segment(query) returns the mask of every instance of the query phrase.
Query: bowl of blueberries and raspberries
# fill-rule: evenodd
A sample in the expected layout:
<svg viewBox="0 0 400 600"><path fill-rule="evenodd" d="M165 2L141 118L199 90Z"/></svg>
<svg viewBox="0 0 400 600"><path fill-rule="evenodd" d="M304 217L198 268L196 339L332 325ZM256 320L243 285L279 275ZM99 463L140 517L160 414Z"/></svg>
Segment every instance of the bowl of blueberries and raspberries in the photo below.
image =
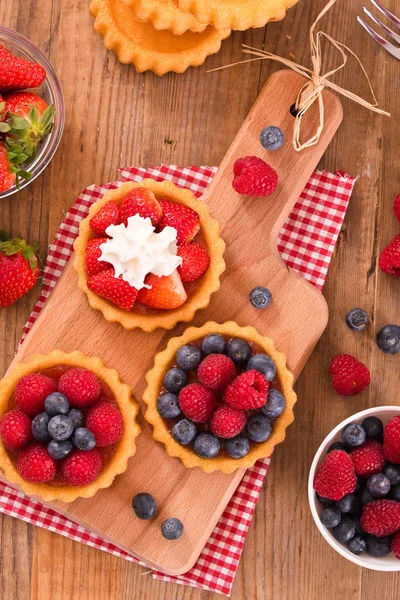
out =
<svg viewBox="0 0 400 600"><path fill-rule="evenodd" d="M384 406L364 410L350 417L338 425L323 441L314 458L310 471L308 486L309 503L315 523L326 541L341 555L359 566L380 571L400 571L400 406Z"/></svg>

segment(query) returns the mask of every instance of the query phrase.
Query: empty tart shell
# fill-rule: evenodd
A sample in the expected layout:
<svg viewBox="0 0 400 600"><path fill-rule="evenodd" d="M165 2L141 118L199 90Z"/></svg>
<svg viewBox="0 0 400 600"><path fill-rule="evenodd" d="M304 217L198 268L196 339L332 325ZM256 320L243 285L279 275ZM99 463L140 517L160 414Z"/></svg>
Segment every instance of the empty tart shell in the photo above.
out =
<svg viewBox="0 0 400 600"><path fill-rule="evenodd" d="M251 28L263 27L267 22L282 20L285 16L288 9L298 2L298 0L177 0L179 8L190 13L201 23L207 23L219 29L229 28L235 30L244 30Z"/></svg>
<svg viewBox="0 0 400 600"><path fill-rule="evenodd" d="M192 320L197 310L205 308L209 305L212 294L220 288L220 277L226 268L223 256L225 249L225 244L220 236L219 224L211 217L207 204L196 198L190 190L179 188L169 181L157 182L151 179L145 179L139 183L133 182L124 183L119 188L105 192L103 197L91 206L88 216L80 224L80 231L74 245L75 253L74 267L78 274L80 289L86 293L91 307L101 311L106 320L113 323L118 322L126 329L130 330L139 328L147 332L151 332L158 328L171 329L179 322L188 322ZM154 313L135 312L135 306L132 311L127 311L115 305L89 290L87 285L86 248L88 242L94 235L90 227L90 219L108 202L112 200L119 205L132 190L137 188L146 188L151 190L155 195L189 207L199 215L202 239L210 259L208 268L193 291L189 294L187 299L183 305L175 309L162 311Z"/></svg>
<svg viewBox="0 0 400 600"><path fill-rule="evenodd" d="M80 497L85 498L92 497L98 490L109 487L116 476L126 471L128 463L128 459L136 453L136 439L140 432L140 428L136 420L139 410L137 403L133 400L129 386L122 382L118 373L115 369L106 367L100 358L86 356L77 350L68 354L57 349L45 355L35 355L27 363L20 363L12 369L11 373L0 381L0 418L9 408L9 402L20 379L26 375L39 372L59 366L81 367L92 371L98 379L107 385L123 417L124 429L122 437L115 445L115 453L103 466L99 476L94 482L88 485L79 487L64 485L55 485L51 483L32 483L25 480L20 476L3 443L0 438L0 468L9 482L15 484L28 495L40 497L45 501L60 500L67 503L71 502Z"/></svg>
<svg viewBox="0 0 400 600"><path fill-rule="evenodd" d="M192 14L182 11L177 4L177 0L122 0L127 6L131 6L137 20L145 22L149 21L156 30L167 30L176 35L181 35L187 31L197 32L201 32L205 30L208 25L199 23Z"/></svg>
<svg viewBox="0 0 400 600"><path fill-rule="evenodd" d="M217 30L213 27L207 27L203 32L197 33L187 31L181 35L176 35L166 30L160 31L155 29L150 22L141 22L136 19L134 8L125 4L120 0L92 0L90 11L95 20L95 29L103 37L104 45L115 52L121 62L133 64L137 71L141 72L149 70L160 76L170 72L182 73L189 68L201 65L208 56L219 51L222 40L230 35L230 29Z"/></svg>
<svg viewBox="0 0 400 600"><path fill-rule="evenodd" d="M186 330L182 336L170 339L166 349L156 355L153 368L148 373L146 377L147 385L143 398L147 406L145 418L153 427L153 435L154 439L164 444L167 454L180 459L187 468L198 467L208 473L219 471L226 473L231 473L239 468L250 468L257 460L270 456L275 446L285 439L287 427L294 421L293 407L298 399L293 389L294 377L287 367L285 356L276 349L273 341L269 338L261 336L253 327L241 327L233 321L220 324L209 322L199 328L192 327ZM166 422L159 414L157 408L157 400L163 387L163 379L166 372L172 366L176 352L181 346L199 341L211 333L218 333L227 338L241 338L256 345L273 359L276 365L277 371L276 377L286 401L285 411L274 421L272 436L265 442L252 444L249 452L244 458L238 459L231 458L227 455L217 456L211 459L205 459L197 456L191 448L183 446L174 440Z"/></svg>

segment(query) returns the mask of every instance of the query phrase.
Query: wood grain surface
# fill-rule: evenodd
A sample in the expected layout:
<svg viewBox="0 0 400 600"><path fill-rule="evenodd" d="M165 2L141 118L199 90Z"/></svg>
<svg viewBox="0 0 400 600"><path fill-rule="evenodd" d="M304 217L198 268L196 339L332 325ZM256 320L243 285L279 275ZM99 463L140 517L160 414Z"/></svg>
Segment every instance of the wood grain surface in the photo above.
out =
<svg viewBox="0 0 400 600"><path fill-rule="evenodd" d="M231 596L236 600L336 600L341 597L369 600L399 598L400 575L362 570L337 555L324 541L313 524L307 502L306 485L309 466L320 441L340 420L366 407L398 402L399 358L382 355L375 345L374 334L384 323L399 323L399 282L379 272L376 262L381 248L400 230L392 211L392 202L400 187L398 164L400 64L375 45L355 22L363 7L360 0L340 0L324 21L324 29L357 52L363 59L382 105L394 115L389 121L344 100L344 122L320 164L330 170L339 168L360 176L346 218L324 292L331 313L328 327L298 381L296 419L284 444L277 449L247 539ZM86 0L0 1L0 22L30 37L48 56L60 75L67 101L66 129L58 154L43 175L19 195L4 200L0 206L0 224L12 233L40 241L43 257L64 212L87 184L115 179L118 165L150 165L168 161L177 164L219 164L269 75L280 67L265 61L206 75L205 67L160 79L151 74L139 75L105 51L99 37L94 33ZM45 599L127 600L216 600L219 595L152 580L145 569L12 518L0 516L0 597L5 600ZM283 22L270 24L264 29L235 34L223 44L221 52L207 61L208 68L239 60L241 42L279 53L308 65L308 29L325 0L300 0ZM332 355L341 351L353 353L371 368L372 382L367 392L349 400L333 394L326 373ZM38 287L16 305L0 312L1 368L4 373L12 359L25 322L38 293ZM373 318L367 334L357 335L347 330L343 320L348 308L362 305ZM336 82L367 96L369 90L352 60L347 69L337 75ZM331 67L338 60L335 51L325 46L326 61ZM398 0L384 0L389 9L399 11Z"/></svg>

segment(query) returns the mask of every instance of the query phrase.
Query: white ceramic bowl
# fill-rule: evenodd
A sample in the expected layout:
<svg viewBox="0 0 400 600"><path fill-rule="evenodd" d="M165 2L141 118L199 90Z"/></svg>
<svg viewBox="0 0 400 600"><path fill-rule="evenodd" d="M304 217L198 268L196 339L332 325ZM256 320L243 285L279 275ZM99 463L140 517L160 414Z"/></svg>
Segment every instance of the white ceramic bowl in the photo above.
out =
<svg viewBox="0 0 400 600"><path fill-rule="evenodd" d="M329 545L341 555L345 558L358 565L369 569L386 572L391 571L400 571L400 560L395 557L392 553L385 557L381 558L374 557L365 553L358 556L352 553L348 550L346 545L339 542L333 537L332 531L324 526L321 521L321 515L324 507L318 502L313 486L315 474L326 455L328 447L335 441L342 441L341 432L346 425L352 422L356 422L360 423L368 416L377 416L383 421L384 425L393 417L400 415L400 406L383 406L365 410L357 413L348 418L335 427L318 448L311 466L308 483L308 495L311 511L315 522L320 532Z"/></svg>

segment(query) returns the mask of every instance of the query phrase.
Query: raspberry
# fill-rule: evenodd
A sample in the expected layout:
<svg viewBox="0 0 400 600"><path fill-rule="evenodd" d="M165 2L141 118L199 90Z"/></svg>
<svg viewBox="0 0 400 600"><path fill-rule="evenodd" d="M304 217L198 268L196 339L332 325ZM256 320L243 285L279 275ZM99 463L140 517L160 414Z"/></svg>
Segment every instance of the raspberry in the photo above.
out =
<svg viewBox="0 0 400 600"><path fill-rule="evenodd" d="M217 408L210 422L210 428L213 433L219 437L224 438L232 438L239 434L245 427L247 419L246 413L242 411L223 404Z"/></svg>
<svg viewBox="0 0 400 600"><path fill-rule="evenodd" d="M96 439L96 446L101 447L117 443L121 438L123 431L123 419L121 413L116 406L110 403L111 402L102 401L90 408L87 415L85 425L94 435Z"/></svg>
<svg viewBox="0 0 400 600"><path fill-rule="evenodd" d="M384 451L386 459L391 462L396 464L400 464L400 416L396 416L389 421L386 425L384 429Z"/></svg>
<svg viewBox="0 0 400 600"><path fill-rule="evenodd" d="M375 440L367 440L365 443L358 447L353 449L350 454L356 473L362 477L370 477L371 475L379 473L382 469L385 463L384 450L382 444Z"/></svg>
<svg viewBox="0 0 400 600"><path fill-rule="evenodd" d="M50 378L39 373L35 373L26 376L20 379L15 389L15 401L17 406L24 412L30 415L35 415L44 411L44 402L47 396L57 390L56 383Z"/></svg>
<svg viewBox="0 0 400 600"><path fill-rule="evenodd" d="M400 533L397 533L393 538L391 544L391 549L394 554L396 557L396 558L400 559Z"/></svg>
<svg viewBox="0 0 400 600"><path fill-rule="evenodd" d="M339 395L346 396L351 396L356 395L366 389L370 382L370 373L367 367L361 362L352 356L347 354L342 354L334 357L331 362L330 367L330 372L332 384L334 389Z"/></svg>
<svg viewBox="0 0 400 600"><path fill-rule="evenodd" d="M384 249L380 255L378 264L382 271L386 273L400 277L400 234L398 234Z"/></svg>
<svg viewBox="0 0 400 600"><path fill-rule="evenodd" d="M4 414L0 421L0 436L7 447L13 450L21 449L23 447L32 439L31 426L31 419L19 409L14 409Z"/></svg>
<svg viewBox="0 0 400 600"><path fill-rule="evenodd" d="M19 473L24 480L36 483L42 483L53 480L56 474L56 461L49 455L45 446L44 445L35 443L22 451L17 460L17 469Z"/></svg>
<svg viewBox="0 0 400 600"><path fill-rule="evenodd" d="M396 196L394 203L394 209L395 215L399 222L400 222L400 194Z"/></svg>
<svg viewBox="0 0 400 600"><path fill-rule="evenodd" d="M182 389L179 394L179 402L182 412L190 419L195 422L204 423L208 421L214 409L216 399L214 392L197 383L192 383Z"/></svg>
<svg viewBox="0 0 400 600"><path fill-rule="evenodd" d="M381 499L367 503L364 507L360 522L362 527L367 533L380 537L391 535L399 531L400 527L400 502L393 500Z"/></svg>
<svg viewBox="0 0 400 600"><path fill-rule="evenodd" d="M234 164L234 175L233 186L235 190L240 194L248 196L263 197L272 194L275 190L278 184L278 176L275 170L263 160L254 156L245 157L237 159Z"/></svg>
<svg viewBox="0 0 400 600"><path fill-rule="evenodd" d="M191 282L196 280L204 274L209 265L210 259L204 247L196 243L191 243L191 244L180 246L178 249L178 256L182 258L182 265L177 268L182 281L185 282Z"/></svg>
<svg viewBox="0 0 400 600"><path fill-rule="evenodd" d="M314 490L321 496L335 501L341 499L348 494L354 492L356 486L357 480L353 464L349 455L344 450L332 450L326 457L316 473L314 480Z"/></svg>
<svg viewBox="0 0 400 600"><path fill-rule="evenodd" d="M74 486L83 486L88 485L97 479L102 467L102 463L100 454L96 448L89 451L76 450L62 462L61 469L61 475L67 484Z"/></svg>
<svg viewBox="0 0 400 600"><path fill-rule="evenodd" d="M86 408L96 401L100 394L100 386L95 374L88 370L80 368L72 368L62 375L58 383L59 391L67 397L71 405L72 406L78 408Z"/></svg>
<svg viewBox="0 0 400 600"><path fill-rule="evenodd" d="M224 400L234 408L247 410L259 408L266 403L269 386L269 383L263 374L253 369L239 375L226 389L224 393Z"/></svg>
<svg viewBox="0 0 400 600"><path fill-rule="evenodd" d="M236 368L232 360L224 354L210 354L199 365L197 374L200 382L205 386L213 390L223 389L234 379L236 372Z"/></svg>
<svg viewBox="0 0 400 600"><path fill-rule="evenodd" d="M102 236L106 235L106 229L111 225L115 225L120 223L119 210L118 205L113 201L109 201L105 206L96 213L90 220L89 224L91 228L97 235Z"/></svg>

